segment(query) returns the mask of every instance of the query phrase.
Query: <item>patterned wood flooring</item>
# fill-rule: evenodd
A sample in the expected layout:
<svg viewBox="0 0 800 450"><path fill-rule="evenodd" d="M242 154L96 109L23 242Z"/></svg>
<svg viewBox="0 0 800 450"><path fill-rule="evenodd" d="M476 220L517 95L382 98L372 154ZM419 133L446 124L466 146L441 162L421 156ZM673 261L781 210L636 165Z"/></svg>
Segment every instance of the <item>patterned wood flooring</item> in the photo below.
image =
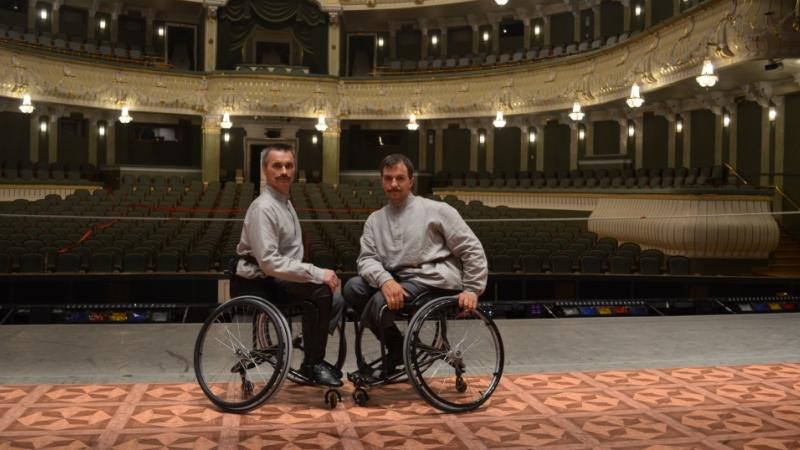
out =
<svg viewBox="0 0 800 450"><path fill-rule="evenodd" d="M488 404L477 412L460 415L442 414L428 406L406 383L373 390L367 407L356 407L349 397L352 386L344 385L345 400L333 411L324 408L321 389L286 384L277 397L255 411L241 415L222 413L213 408L195 384L61 385L0 385L0 449L69 449L92 448L139 449L226 449L297 448L351 449L394 448L414 449L463 448L577 449L585 448L656 449L800 449L800 363L650 370L507 375Z"/></svg>

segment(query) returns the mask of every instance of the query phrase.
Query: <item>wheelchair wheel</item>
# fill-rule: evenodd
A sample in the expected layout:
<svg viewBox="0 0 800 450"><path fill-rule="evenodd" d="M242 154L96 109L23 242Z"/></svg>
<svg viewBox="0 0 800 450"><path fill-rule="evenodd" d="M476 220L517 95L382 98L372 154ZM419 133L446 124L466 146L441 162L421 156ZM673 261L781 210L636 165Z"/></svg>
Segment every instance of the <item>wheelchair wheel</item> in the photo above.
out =
<svg viewBox="0 0 800 450"><path fill-rule="evenodd" d="M404 358L407 374L416 391L432 406L446 412L464 412L476 409L490 397L501 379L504 361L504 351L501 337L494 322L479 309L469 312L461 310L456 297L442 297L426 304L413 316L405 337Z"/></svg>
<svg viewBox="0 0 800 450"><path fill-rule="evenodd" d="M258 297L245 296L232 299L217 308L204 323L196 340L194 355L194 367L197 380L206 396L221 409L230 412L245 412L260 405L276 392L283 382L288 372L291 353L289 329L285 319L275 306Z"/></svg>
<svg viewBox="0 0 800 450"><path fill-rule="evenodd" d="M304 376L300 375L299 370L305 355L304 344L302 337L302 317L297 317L295 321L290 319L289 324L291 332L292 345L293 349L288 378L291 381L300 384L307 384L310 382ZM343 317L333 334L328 336L326 351L325 360L341 371L345 361L347 353L347 344L345 334L345 321Z"/></svg>
<svg viewBox="0 0 800 450"><path fill-rule="evenodd" d="M373 376L377 377L382 374L383 364L381 351L383 347L384 354L388 354L388 350L374 334L368 328L364 327L358 322L355 322L355 351L357 366L357 372L360 377L364 377ZM379 384L398 382L405 376L402 371L385 378L381 379ZM403 335L405 333L405 321L401 320L397 320L395 324Z"/></svg>

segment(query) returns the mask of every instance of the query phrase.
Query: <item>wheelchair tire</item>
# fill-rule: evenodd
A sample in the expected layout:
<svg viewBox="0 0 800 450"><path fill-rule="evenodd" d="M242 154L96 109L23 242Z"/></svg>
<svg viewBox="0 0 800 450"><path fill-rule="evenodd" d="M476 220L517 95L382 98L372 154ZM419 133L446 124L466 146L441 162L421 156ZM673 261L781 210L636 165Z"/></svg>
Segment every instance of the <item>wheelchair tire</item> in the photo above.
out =
<svg viewBox="0 0 800 450"><path fill-rule="evenodd" d="M194 353L194 366L196 378L205 395L223 411L241 413L254 409L271 397L281 386L287 375L291 358L291 347L289 327L284 317L274 305L260 298L252 296L243 296L232 299L218 307L204 323L197 337Z"/></svg>
<svg viewBox="0 0 800 450"><path fill-rule="evenodd" d="M471 411L479 407L490 398L500 381L504 363L504 349L501 336L494 322L480 308L468 313L459 309L457 297L442 297L429 302L419 309L411 320L405 336L404 349L404 359L407 375L416 391L432 406L444 412L455 413Z"/></svg>

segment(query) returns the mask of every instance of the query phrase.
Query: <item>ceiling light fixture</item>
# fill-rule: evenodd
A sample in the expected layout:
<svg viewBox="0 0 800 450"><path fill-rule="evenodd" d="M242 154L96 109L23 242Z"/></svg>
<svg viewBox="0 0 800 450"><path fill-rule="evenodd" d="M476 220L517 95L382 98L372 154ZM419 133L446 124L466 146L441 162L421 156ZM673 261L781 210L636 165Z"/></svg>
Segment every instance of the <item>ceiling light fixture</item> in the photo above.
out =
<svg viewBox="0 0 800 450"><path fill-rule="evenodd" d="M410 131L414 131L418 130L419 126L419 125L416 121L416 115L414 114L410 114L409 117L409 121L406 125L406 128Z"/></svg>
<svg viewBox="0 0 800 450"><path fill-rule="evenodd" d="M506 120L504 119L502 111L496 111L496 116L493 122L493 125L497 128L503 128L506 124Z"/></svg>
<svg viewBox="0 0 800 450"><path fill-rule="evenodd" d="M127 106L123 106L122 109L121 114L119 118L119 121L124 124L130 123L132 120L132 116L130 116L129 111Z"/></svg>
<svg viewBox="0 0 800 450"><path fill-rule="evenodd" d="M327 130L328 126L325 121L325 116L321 114L318 118L318 122L315 125L315 129L316 129L321 132L323 132Z"/></svg>
<svg viewBox="0 0 800 450"><path fill-rule="evenodd" d="M631 108L636 108L641 107L644 101L640 94L640 89L637 83L634 83L631 89L630 95L626 101L627 105Z"/></svg>
<svg viewBox="0 0 800 450"><path fill-rule="evenodd" d="M224 129L229 129L232 127L232 123L230 119L230 115L227 111L223 113L222 119L220 123L220 127Z"/></svg>
<svg viewBox="0 0 800 450"><path fill-rule="evenodd" d="M581 105L577 101L573 103L572 112L569 113L569 117L574 121L579 121L583 119L585 115L581 110Z"/></svg>
<svg viewBox="0 0 800 450"><path fill-rule="evenodd" d="M703 66L701 71L701 75L696 77L697 83L702 87L708 88L712 87L716 84L718 80L718 76L714 73L714 67L710 60L711 59L706 58L703 63Z"/></svg>
<svg viewBox="0 0 800 450"><path fill-rule="evenodd" d="M28 94L24 94L23 96L22 103L19 107L20 111L26 114L28 114L32 113L35 109L35 108L32 104L30 95Z"/></svg>
<svg viewBox="0 0 800 450"><path fill-rule="evenodd" d="M505 6L507 4L509 0L495 0L495 3L499 6Z"/></svg>

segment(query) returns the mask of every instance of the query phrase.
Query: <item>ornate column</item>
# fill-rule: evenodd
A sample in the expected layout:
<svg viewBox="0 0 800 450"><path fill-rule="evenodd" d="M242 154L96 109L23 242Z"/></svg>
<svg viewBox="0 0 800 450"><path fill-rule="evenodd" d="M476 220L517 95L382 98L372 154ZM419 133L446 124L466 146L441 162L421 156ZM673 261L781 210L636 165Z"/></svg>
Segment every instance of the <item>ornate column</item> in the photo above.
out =
<svg viewBox="0 0 800 450"><path fill-rule="evenodd" d="M48 121L48 162L56 162L58 159L58 120L62 114L60 112L53 111L50 115Z"/></svg>
<svg viewBox="0 0 800 450"><path fill-rule="evenodd" d="M90 164L97 165L97 151L98 131L98 127L97 118L92 116L87 116L88 126L88 161Z"/></svg>
<svg viewBox="0 0 800 450"><path fill-rule="evenodd" d="M545 129L547 124L546 120L535 124L537 131L537 137L535 157L535 166L537 171L544 171L544 152L546 140L546 136Z"/></svg>
<svg viewBox="0 0 800 450"><path fill-rule="evenodd" d="M759 172L762 174L759 180L760 185L765 186L770 184L769 176L770 160L771 123L769 119L769 104L766 100L762 105L761 118L761 135L760 158L760 168Z"/></svg>
<svg viewBox="0 0 800 450"><path fill-rule="evenodd" d="M623 6L623 31L627 33L630 31L631 13L631 7L630 0L620 0L620 2Z"/></svg>
<svg viewBox="0 0 800 450"><path fill-rule="evenodd" d="M324 183L339 184L340 164L340 144L341 126L339 118L332 118L327 121L328 127L323 133L323 143L322 180Z"/></svg>
<svg viewBox="0 0 800 450"><path fill-rule="evenodd" d="M542 17L544 25L542 30L543 36L543 47L547 47L551 45L551 29L550 16L544 14Z"/></svg>
<svg viewBox="0 0 800 450"><path fill-rule="evenodd" d="M28 0L27 23L27 29L33 31L36 27L36 23L38 15L38 10L37 12L36 5L38 0Z"/></svg>
<svg viewBox="0 0 800 450"><path fill-rule="evenodd" d="M523 21L524 26L523 35L523 47L525 51L530 50L531 36L531 21L529 17L525 17Z"/></svg>
<svg viewBox="0 0 800 450"><path fill-rule="evenodd" d="M691 111L686 111L682 116L682 154L682 160L678 162L681 167L689 168L691 161Z"/></svg>
<svg viewBox="0 0 800 450"><path fill-rule="evenodd" d="M597 4L592 7L593 19L594 23L593 36L594 39L599 39L601 35L601 17L600 10L601 12L600 4Z"/></svg>
<svg viewBox="0 0 800 450"><path fill-rule="evenodd" d="M581 122L570 121L568 122L570 129L570 145L569 162L569 166L570 170L577 169L578 152L579 144L579 133Z"/></svg>
<svg viewBox="0 0 800 450"><path fill-rule="evenodd" d="M111 166L116 165L116 139L117 117L109 116L106 121L107 122L106 129L106 165Z"/></svg>
<svg viewBox="0 0 800 450"><path fill-rule="evenodd" d="M60 32L60 11L61 1L57 0L52 2L52 8L50 12L51 16L51 33L56 34Z"/></svg>
<svg viewBox="0 0 800 450"><path fill-rule="evenodd" d="M469 127L470 134L469 161L469 171L478 171L478 158L479 150L478 152L480 130L476 124L470 124Z"/></svg>
<svg viewBox="0 0 800 450"><path fill-rule="evenodd" d="M494 151L495 133L496 129L491 123L486 126L486 135L485 160L484 164L485 170L489 172L493 172L494 156Z"/></svg>
<svg viewBox="0 0 800 450"><path fill-rule="evenodd" d="M529 127L523 124L519 126L520 132L520 142L519 163L520 171L528 171L528 156L530 144L529 137Z"/></svg>
<svg viewBox="0 0 800 450"><path fill-rule="evenodd" d="M774 171L775 173L773 183L778 186L783 187L784 176L777 174L782 174L784 170L785 142L785 97L781 96L772 99L777 115L774 122L775 130L775 137L774 152L775 158Z"/></svg>
<svg viewBox="0 0 800 450"><path fill-rule="evenodd" d="M40 127L41 115L35 113L30 115L29 142L29 157L31 161L35 163L39 161L39 149L40 131Z"/></svg>
<svg viewBox="0 0 800 450"><path fill-rule="evenodd" d="M435 149L435 172L437 173L443 170L443 130L441 124L435 124L435 143L434 141Z"/></svg>
<svg viewBox="0 0 800 450"><path fill-rule="evenodd" d="M644 124L643 116L640 114L633 118L634 125L634 129L635 137L634 135L635 149L635 156L634 156L636 168L643 168L643 122Z"/></svg>
<svg viewBox="0 0 800 450"><path fill-rule="evenodd" d="M202 170L202 182L219 181L220 162L220 127L218 115L207 115L203 117L202 126L202 156L201 160Z"/></svg>
<svg viewBox="0 0 800 450"><path fill-rule="evenodd" d="M476 23L472 25L472 54L478 54L480 47L480 32L479 25Z"/></svg>
<svg viewBox="0 0 800 450"><path fill-rule="evenodd" d="M493 53L499 53L499 37L500 39L499 30L499 24L497 20L493 20L491 24L492 28L492 39L491 48Z"/></svg>
<svg viewBox="0 0 800 450"><path fill-rule="evenodd" d="M217 48L217 43L216 39L217 35L217 6L207 6L205 10L205 14L204 65L204 72L212 72L216 70ZM150 32L146 35L152 40L152 21L150 22Z"/></svg>
<svg viewBox="0 0 800 450"><path fill-rule="evenodd" d="M341 29L339 22L339 12L335 11L329 11L328 42L328 75L338 76L340 72L340 51ZM395 60L396 54L395 35L394 30L390 30L391 35L390 46L391 58ZM338 176L338 166L337 168L337 178Z"/></svg>
<svg viewBox="0 0 800 450"><path fill-rule="evenodd" d="M428 152L426 135L427 137L427 128L420 124L419 129L415 132L417 133L418 147L418 161L419 171L422 172L429 170L427 166L427 158ZM413 131L412 134L413 137Z"/></svg>

